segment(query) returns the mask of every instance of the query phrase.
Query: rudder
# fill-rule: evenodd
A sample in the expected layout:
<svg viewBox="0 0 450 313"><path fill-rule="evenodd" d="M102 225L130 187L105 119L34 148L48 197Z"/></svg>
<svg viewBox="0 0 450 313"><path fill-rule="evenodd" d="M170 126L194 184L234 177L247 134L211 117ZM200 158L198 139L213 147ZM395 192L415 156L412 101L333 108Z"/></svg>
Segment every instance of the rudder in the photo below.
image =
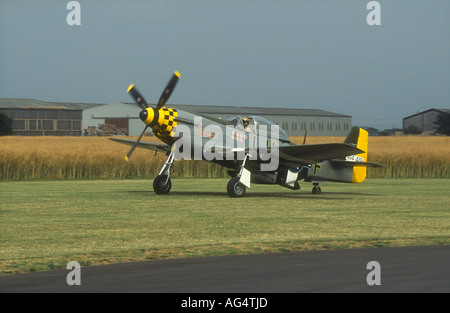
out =
<svg viewBox="0 0 450 313"><path fill-rule="evenodd" d="M351 161L363 162L367 162L368 137L368 132L361 128L353 127L348 135L345 140L344 143L355 145L355 147L366 152L359 154L346 157L346 160ZM360 183L364 181L367 174L367 170L366 166L353 166L352 181L354 183Z"/></svg>

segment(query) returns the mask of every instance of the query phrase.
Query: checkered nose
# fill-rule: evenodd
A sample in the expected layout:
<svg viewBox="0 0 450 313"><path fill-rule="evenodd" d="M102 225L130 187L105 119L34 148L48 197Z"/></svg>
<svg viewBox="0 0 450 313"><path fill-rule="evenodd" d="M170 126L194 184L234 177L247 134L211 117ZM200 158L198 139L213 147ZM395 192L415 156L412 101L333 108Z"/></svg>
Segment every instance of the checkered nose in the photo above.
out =
<svg viewBox="0 0 450 313"><path fill-rule="evenodd" d="M172 134L173 129L175 128L177 124L176 119L178 115L177 111L176 109L168 108L163 107L163 108L159 110L159 118L158 123L162 131Z"/></svg>
<svg viewBox="0 0 450 313"><path fill-rule="evenodd" d="M139 115L141 120L148 126L155 130L162 132L167 132L171 134L173 130L177 124L176 117L177 119L178 114L176 109L168 108L164 107L160 109L147 108L141 111Z"/></svg>

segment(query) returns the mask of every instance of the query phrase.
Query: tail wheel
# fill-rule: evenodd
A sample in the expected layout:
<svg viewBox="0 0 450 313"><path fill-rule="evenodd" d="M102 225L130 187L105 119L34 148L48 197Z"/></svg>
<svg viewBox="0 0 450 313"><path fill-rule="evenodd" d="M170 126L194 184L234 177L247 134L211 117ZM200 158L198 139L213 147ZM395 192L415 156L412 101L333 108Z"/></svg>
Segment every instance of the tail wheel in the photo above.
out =
<svg viewBox="0 0 450 313"><path fill-rule="evenodd" d="M231 178L227 185L227 191L229 196L233 198L242 197L244 196L246 189L246 188L243 184L239 182L240 177L236 177L238 176Z"/></svg>
<svg viewBox="0 0 450 313"><path fill-rule="evenodd" d="M171 188L171 182L170 177L169 179L167 175L160 175L156 177L153 182L153 188L156 194L167 194L170 192Z"/></svg>
<svg viewBox="0 0 450 313"><path fill-rule="evenodd" d="M317 185L315 185L312 190L312 194L321 194L321 188Z"/></svg>

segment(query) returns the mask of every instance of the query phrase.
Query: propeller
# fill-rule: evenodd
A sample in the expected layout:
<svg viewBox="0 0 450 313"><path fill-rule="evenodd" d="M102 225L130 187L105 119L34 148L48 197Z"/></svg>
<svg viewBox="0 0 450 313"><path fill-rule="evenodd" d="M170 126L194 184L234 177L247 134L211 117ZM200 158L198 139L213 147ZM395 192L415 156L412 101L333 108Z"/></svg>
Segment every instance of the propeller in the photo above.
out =
<svg viewBox="0 0 450 313"><path fill-rule="evenodd" d="M149 107L143 96L141 94L136 88L133 83L128 88L127 93L129 93L140 107L145 110L145 109Z"/></svg>
<svg viewBox="0 0 450 313"><path fill-rule="evenodd" d="M125 157L125 160L128 161L129 161L129 157L131 157L131 155L139 143L142 137L146 131L149 126L147 124L146 126L141 134L135 143Z"/></svg>
<svg viewBox="0 0 450 313"><path fill-rule="evenodd" d="M165 89L161 95L157 105L156 108L158 110L162 107L163 107L165 103L166 103L173 91L180 77L180 73L177 71L175 71L172 76Z"/></svg>
<svg viewBox="0 0 450 313"><path fill-rule="evenodd" d="M303 143L304 146L306 142L307 130L305 130L304 138Z"/></svg>
<svg viewBox="0 0 450 313"><path fill-rule="evenodd" d="M172 76L161 95L155 109L152 110L158 110L163 107L171 95L180 77L180 73L177 71L175 71ZM142 95L137 89L133 83L128 88L127 92L129 93L139 106L143 109L140 114L140 116L145 116L148 114L146 109L150 107ZM125 160L128 161L136 147L137 147L141 139L149 126L150 125L146 125L143 131L139 137L125 157Z"/></svg>

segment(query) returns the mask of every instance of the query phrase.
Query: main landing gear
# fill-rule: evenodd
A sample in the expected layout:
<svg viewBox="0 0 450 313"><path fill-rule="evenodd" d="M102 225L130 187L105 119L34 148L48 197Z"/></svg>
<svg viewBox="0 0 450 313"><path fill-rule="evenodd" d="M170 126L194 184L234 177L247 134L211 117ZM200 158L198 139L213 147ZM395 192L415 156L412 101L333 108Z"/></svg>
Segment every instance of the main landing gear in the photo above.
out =
<svg viewBox="0 0 450 313"><path fill-rule="evenodd" d="M171 183L170 176L168 175L159 175L154 179L153 184L153 188L156 194L167 194L170 192L172 184Z"/></svg>
<svg viewBox="0 0 450 313"><path fill-rule="evenodd" d="M231 178L227 185L227 192L230 197L235 198L242 197L246 194L245 193L247 187L250 188L250 182L251 172L245 168L245 164L247 160L247 158L251 155L247 154L246 154L242 164L240 172L236 176Z"/></svg>
<svg viewBox="0 0 450 313"><path fill-rule="evenodd" d="M169 156L159 174L154 180L153 183L153 188L156 194L167 194L170 192L172 184L171 185L170 175L170 171L173 166L175 150L172 150Z"/></svg>
<svg viewBox="0 0 450 313"><path fill-rule="evenodd" d="M234 176L236 177L231 178L227 185L227 192L229 196L233 198L242 197L244 196L246 189L246 188L240 181L240 177L238 176Z"/></svg>

